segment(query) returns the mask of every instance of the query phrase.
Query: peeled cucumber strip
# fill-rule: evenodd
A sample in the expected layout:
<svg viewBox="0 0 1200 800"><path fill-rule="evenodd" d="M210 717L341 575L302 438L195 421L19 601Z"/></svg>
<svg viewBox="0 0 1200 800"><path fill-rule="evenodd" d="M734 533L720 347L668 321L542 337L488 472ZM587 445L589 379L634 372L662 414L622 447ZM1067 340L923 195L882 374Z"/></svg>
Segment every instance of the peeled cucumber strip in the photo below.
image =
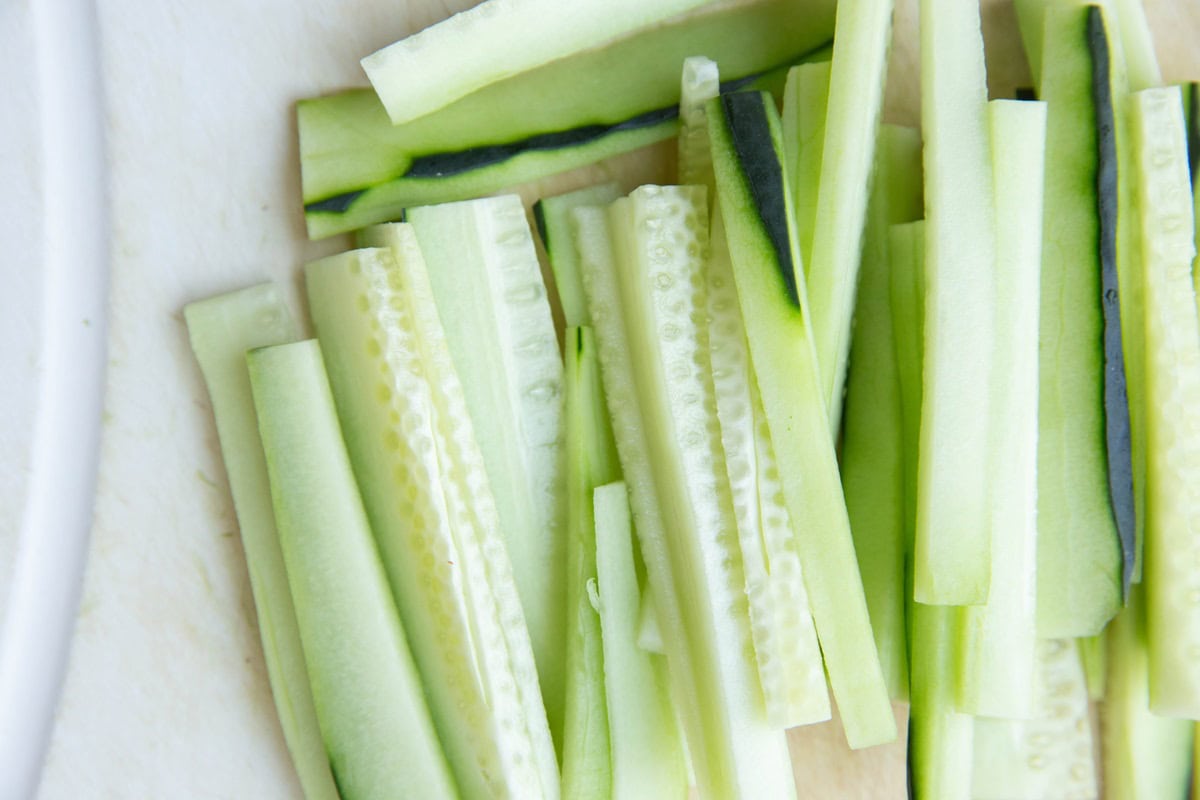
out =
<svg viewBox="0 0 1200 800"><path fill-rule="evenodd" d="M781 729L830 719L831 711L823 663L806 591L797 540L784 496L767 419L750 355L721 214L713 218L711 254L707 266L707 314L716 407L743 566L755 656L768 718Z"/></svg>
<svg viewBox="0 0 1200 800"><path fill-rule="evenodd" d="M648 652L665 655L665 647L662 633L658 619L657 603L654 598L654 591L651 584L647 584L643 589L639 611L637 639L638 646Z"/></svg>
<svg viewBox="0 0 1200 800"><path fill-rule="evenodd" d="M361 63L395 125L424 116L485 87L552 62L560 62L579 52L601 47L611 41L704 5L709 0L663 0L651 5L632 0L587 0L567 6L553 0L489 0L451 17L365 57ZM412 80L413 75L432 76L426 80Z"/></svg>
<svg viewBox="0 0 1200 800"><path fill-rule="evenodd" d="M571 222L573 208L590 205L607 205L622 194L615 182L587 187L564 194L541 199L534 205L533 212L538 231L549 260L566 326L580 326L590 324L579 261L579 254Z"/></svg>
<svg viewBox="0 0 1200 800"><path fill-rule="evenodd" d="M787 76L782 107L782 124L785 169L795 207L797 233L802 264L807 265L811 260L823 154L831 72L832 66L830 61L816 61L791 67Z"/></svg>
<svg viewBox="0 0 1200 800"><path fill-rule="evenodd" d="M812 336L807 300L795 237L794 211L782 170L780 120L770 97L759 92L725 95L709 105L710 137L719 198L740 305L785 497L796 533L811 607L830 682L850 747L859 748L894 740L895 722L875 645L855 555Z"/></svg>
<svg viewBox="0 0 1200 800"><path fill-rule="evenodd" d="M680 185L704 185L712 198L713 184L711 157L708 141L705 103L720 94L720 75L717 62L703 56L693 56L684 60L681 80L680 113L681 127L678 146L678 172Z"/></svg>
<svg viewBox="0 0 1200 800"><path fill-rule="evenodd" d="M975 721L972 797L976 800L1087 800L1098 797L1087 687L1077 648L1070 640L1042 640L1038 646L1034 717L1029 720L1006 720L979 718Z"/></svg>
<svg viewBox="0 0 1200 800"><path fill-rule="evenodd" d="M824 382L831 430L839 430L856 289L884 90L891 37L894 0L840 0L838 7L811 259L805 261L815 347Z"/></svg>
<svg viewBox="0 0 1200 800"><path fill-rule="evenodd" d="M527 629L500 526L499 515L430 284L430 277L411 226L401 224L374 233L392 246L354 251L311 263L306 270L311 313L323 347L347 443L379 548L446 754L463 796L473 798L558 798L558 769Z"/></svg>
<svg viewBox="0 0 1200 800"><path fill-rule="evenodd" d="M1108 670L1105 632L1096 636L1081 638L1076 640L1082 662L1088 687L1089 700L1097 702L1102 701L1104 697ZM1105 631L1109 630L1106 625Z"/></svg>
<svg viewBox="0 0 1200 800"><path fill-rule="evenodd" d="M1191 273L1195 250L1185 132L1179 88L1140 91L1133 98L1133 117L1143 183L1140 198L1145 277L1149 462L1147 509L1146 576L1151 710L1159 715L1200 719L1200 588L1195 577L1200 558L1200 393L1200 327Z"/></svg>
<svg viewBox="0 0 1200 800"><path fill-rule="evenodd" d="M958 0L921 0L922 120L925 139L926 271L923 400L921 416L913 596L918 602L955 605L980 604L987 600L990 578L990 502L991 395L996 376L992 367L995 346L995 212L987 111L987 92L979 5Z"/></svg>
<svg viewBox="0 0 1200 800"><path fill-rule="evenodd" d="M1088 46L1088 10L1083 6L1049 8L1045 16L1046 54L1041 96L1047 103L1046 181L1044 199L1043 254L1039 332L1038 533L1038 636L1046 638L1069 638L1096 635L1122 603L1122 555L1108 490L1104 415L1103 338L1104 324L1100 304L1099 220L1096 178L1098 166L1092 56Z"/></svg>
<svg viewBox="0 0 1200 800"><path fill-rule="evenodd" d="M906 455L905 473L906 548L910 573L915 526L917 466L916 457L918 450L922 380L922 351L924 316L924 220L892 226L889 230L889 249L891 260L890 293L903 431L903 451Z"/></svg>
<svg viewBox="0 0 1200 800"><path fill-rule="evenodd" d="M424 256L432 292L491 485L533 647L552 731L560 730L563 671L562 639L565 622L565 510L563 475L563 366L547 294L523 205L516 195L411 209L408 218Z"/></svg>
<svg viewBox="0 0 1200 800"><path fill-rule="evenodd" d="M606 675L609 665L601 639L602 609L593 606L597 580L597 533L593 505L593 490L620 478L619 465L601 385L593 334L588 327L573 327L566 329L565 368L567 510L566 659L564 718L562 745L563 796L573 798L610 798L613 776L608 707L625 698L606 699Z"/></svg>
<svg viewBox="0 0 1200 800"><path fill-rule="evenodd" d="M1135 586L1129 604L1108 626L1106 638L1108 649L1108 677L1102 716L1104 749L1103 756L1105 797L1111 800L1156 800L1160 798L1183 798L1188 796L1195 724L1191 721L1160 717L1150 712L1148 684L1149 677L1146 635L1144 589Z"/></svg>
<svg viewBox="0 0 1200 800"><path fill-rule="evenodd" d="M1046 129L1046 103L997 100L989 104L997 224L996 277L996 339L994 371L1003 378L995 383L990 469L991 493L991 588L986 605L963 608L964 646L959 706L966 712L989 717L1026 718L1033 712L1033 683L1036 647L1038 331L1039 286L1042 269L1043 190Z"/></svg>
<svg viewBox="0 0 1200 800"><path fill-rule="evenodd" d="M427 709L421 681L406 642L355 481L317 343L312 340L254 350L246 357L278 531L318 720L334 780L342 800L403 797L454 798L458 796Z"/></svg>
<svg viewBox="0 0 1200 800"><path fill-rule="evenodd" d="M603 378L623 473L629 481L634 520L658 609L675 700L680 711L701 797L793 797L791 766L783 731L767 722L751 647L743 574L733 529L728 483L724 475L711 381L707 371L707 329L702 325L704 252L707 248L706 207L701 187L644 187L605 211L576 209L587 294L599 348Z"/></svg>
<svg viewBox="0 0 1200 800"><path fill-rule="evenodd" d="M594 495L599 607L604 646L605 682L612 753L613 800L683 800L689 791L683 746L670 701L666 659L644 651L638 646L639 587L636 569L631 514L625 484L617 482L597 488ZM595 351L589 348L587 358L595 366Z"/></svg>
<svg viewBox="0 0 1200 800"><path fill-rule="evenodd" d="M267 283L192 303L184 308L191 344L207 385L242 540L268 676L284 736L307 800L336 800L337 794L319 729L302 646L271 503L266 463L260 441L245 356L250 349L295 341L301 336L277 285Z"/></svg>
<svg viewBox="0 0 1200 800"><path fill-rule="evenodd" d="M889 226L921 216L921 184L920 138L917 130L885 125L880 132L875 180L868 215L857 299L855 332L850 355L842 449L842 478L857 558L881 664L892 700L908 699L908 670L905 604L907 547L901 399L890 296L891 268Z"/></svg>

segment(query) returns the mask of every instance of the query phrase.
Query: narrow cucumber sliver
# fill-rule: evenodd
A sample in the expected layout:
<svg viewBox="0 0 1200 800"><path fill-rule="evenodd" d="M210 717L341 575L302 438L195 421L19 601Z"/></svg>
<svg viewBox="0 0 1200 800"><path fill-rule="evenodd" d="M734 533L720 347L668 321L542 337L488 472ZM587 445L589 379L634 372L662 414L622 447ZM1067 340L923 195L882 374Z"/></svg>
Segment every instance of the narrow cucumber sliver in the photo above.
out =
<svg viewBox="0 0 1200 800"><path fill-rule="evenodd" d="M923 379L913 592L917 602L960 605L986 602L990 580L990 462L993 371L995 336L995 214L985 71L979 5L959 0L921 0L922 117L925 140L926 274Z"/></svg>
<svg viewBox="0 0 1200 800"><path fill-rule="evenodd" d="M1146 574L1151 711L1163 715L1200 719L1200 614L1195 577L1196 566L1200 561L1200 374L1200 328L1191 273L1195 250L1185 132L1179 88L1140 91L1133 99L1133 112L1143 184L1140 198L1145 277L1149 462L1147 507Z"/></svg>
<svg viewBox="0 0 1200 800"><path fill-rule="evenodd" d="M311 263L306 269L311 311L323 347L348 446L377 541L446 754L464 796L557 799L560 778L530 642L485 467L435 303L426 266L410 225L397 225L373 234L392 243L390 247L354 251Z"/></svg>
<svg viewBox="0 0 1200 800"><path fill-rule="evenodd" d="M1105 632L1095 636L1076 639L1085 673L1088 688L1089 700L1097 702L1104 700L1107 681L1108 663Z"/></svg>
<svg viewBox="0 0 1200 800"><path fill-rule="evenodd" d="M889 233L889 248L891 256L891 270L890 293L902 416L904 453L908 454L905 464L906 541L911 573L911 552L914 540L917 478L916 455L918 449L921 399L922 354L924 303L924 234L925 222L921 221L891 226Z"/></svg>
<svg viewBox="0 0 1200 800"><path fill-rule="evenodd" d="M563 477L563 367L548 298L523 205L517 196L505 196L413 209L407 215L426 261L432 292L490 481L538 667L539 677L553 731L561 730L563 671L561 642L565 623L565 513Z"/></svg>
<svg viewBox="0 0 1200 800"><path fill-rule="evenodd" d="M830 61L818 61L795 66L788 71L782 108L782 127L785 169L794 201L797 233L802 264L808 265L811 260L818 199L832 66Z"/></svg>
<svg viewBox="0 0 1200 800"><path fill-rule="evenodd" d="M687 185L702 185L708 188L710 198L713 190L713 180L710 148L708 142L705 103L720 94L720 75L717 62L703 56L693 56L684 61L681 81L680 114L681 127L678 146L678 167L679 183Z"/></svg>
<svg viewBox="0 0 1200 800"><path fill-rule="evenodd" d="M991 476L991 589L986 605L963 608L964 650L959 701L963 711L983 716L1022 718L1032 714L1036 639L1038 331L1039 284L1042 265L1041 259L1046 109L1045 103L994 101L989 105L997 221L996 346L994 370L1002 379L995 383Z"/></svg>
<svg viewBox="0 0 1200 800"><path fill-rule="evenodd" d="M665 647L662 632L659 623L657 605L652 584L647 584L642 592L639 613L637 640L638 646L647 652L665 655Z"/></svg>
<svg viewBox="0 0 1200 800"><path fill-rule="evenodd" d="M267 469L260 441L245 356L248 350L298 340L299 332L276 284L263 284L189 304L184 310L192 347L208 388L245 554L267 671L281 726L304 792L308 800L336 800L337 796L317 721L295 613L271 505Z"/></svg>
<svg viewBox="0 0 1200 800"><path fill-rule="evenodd" d="M957 710L954 695L954 678L957 671L961 637L961 617L956 608L915 603L910 605L911 675L909 730L909 774L914 800L972 800L972 756L976 723L974 718Z"/></svg>
<svg viewBox="0 0 1200 800"><path fill-rule="evenodd" d="M811 258L805 261L815 347L824 383L832 430L839 430L851 327L863 239L890 46L894 0L840 0L838 7Z"/></svg>
<svg viewBox="0 0 1200 800"><path fill-rule="evenodd" d="M318 344L312 340L251 351L247 360L280 541L320 727L333 776L342 800L403 797L456 798L457 792L433 726L418 675L384 574L347 454Z"/></svg>
<svg viewBox="0 0 1200 800"><path fill-rule="evenodd" d="M588 187L564 194L542 199L534 205L534 215L540 237L547 252L566 326L590 325L579 260L579 253L571 221L572 210L578 207L593 205L606 205L621 195L619 187L612 182Z"/></svg>
<svg viewBox="0 0 1200 800"><path fill-rule="evenodd" d="M639 595L629 503L624 483L614 483L597 488L594 493L598 586L605 669L604 675L612 751L613 800L679 800L687 796L688 784L683 748L670 700L666 663L661 656L645 652L638 644Z"/></svg>

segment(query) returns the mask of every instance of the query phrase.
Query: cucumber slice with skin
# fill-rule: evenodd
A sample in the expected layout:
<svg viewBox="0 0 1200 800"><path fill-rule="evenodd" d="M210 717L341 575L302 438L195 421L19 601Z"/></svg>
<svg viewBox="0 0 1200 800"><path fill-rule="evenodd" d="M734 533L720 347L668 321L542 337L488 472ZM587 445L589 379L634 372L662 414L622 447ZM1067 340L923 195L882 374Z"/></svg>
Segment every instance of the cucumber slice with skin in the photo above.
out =
<svg viewBox="0 0 1200 800"><path fill-rule="evenodd" d="M1088 10L1083 7L1053 7L1045 13L1045 56L1041 95L1048 104L1043 249L1039 337L1038 526L1038 635L1047 639L1096 635L1122 603L1122 556L1108 491L1104 416L1103 341L1104 326L1100 304L1100 281L1096 118L1092 91L1093 65L1088 43Z"/></svg>
<svg viewBox="0 0 1200 800"><path fill-rule="evenodd" d="M850 354L842 453L842 477L855 548L880 659L892 700L908 699L907 641L905 611L907 546L901 401L890 298L890 225L918 218L921 212L920 134L913 129L884 125L880 132L875 182L868 214L857 302L855 332Z"/></svg>
<svg viewBox="0 0 1200 800"><path fill-rule="evenodd" d="M990 580L990 457L995 330L995 210L986 106L987 94L979 5L958 0L921 0L922 115L925 140L926 274L923 380L914 570L914 595L917 602L959 605L983 603L987 599Z"/></svg>
<svg viewBox="0 0 1200 800"><path fill-rule="evenodd" d="M612 751L613 800L681 800L688 794L688 779L682 743L670 701L666 663L663 657L645 652L638 646L639 593L628 495L622 482L596 488L594 496L599 607L604 646L605 671L604 675ZM583 356L594 372L598 367L595 352L589 345Z"/></svg>
<svg viewBox="0 0 1200 800"><path fill-rule="evenodd" d="M989 104L997 223L996 343L994 371L1004 379L996 382L991 450L991 588L986 605L962 608L964 640L959 702L963 711L988 717L1025 718L1032 714L1036 643L1038 316L1042 236L1046 109L1045 103L994 101Z"/></svg>
<svg viewBox="0 0 1200 800"><path fill-rule="evenodd" d="M407 214L427 264L430 283L493 492L534 652L552 731L561 730L563 681L562 640L565 623L565 512L563 476L563 364L542 274L522 203L515 194L412 210Z"/></svg>
<svg viewBox="0 0 1200 800"><path fill-rule="evenodd" d="M1200 440L1200 327L1191 275L1195 251L1185 131L1179 88L1140 91L1132 100L1143 186L1140 198L1146 275L1145 292L1149 453L1146 577L1151 711L1166 716L1200 719L1200 598L1195 577L1200 558Z"/></svg>
<svg viewBox="0 0 1200 800"><path fill-rule="evenodd" d="M776 456L785 499L795 527L809 599L828 674L850 746L856 748L892 741L896 734L894 718L874 641L844 500L813 341L806 293L796 246L794 212L782 170L780 122L772 100L762 93L725 95L709 105L710 137L722 217L725 223L739 301Z"/></svg>
<svg viewBox="0 0 1200 800"><path fill-rule="evenodd" d="M811 260L822 163L831 71L831 61L818 61L791 68L788 73L782 108L782 123L785 168L795 206L797 233L802 264L807 265Z"/></svg>
<svg viewBox="0 0 1200 800"><path fill-rule="evenodd" d="M894 0L841 0L838 5L824 138L811 258L805 262L815 347L824 382L831 429L836 432L840 427L851 327L864 232L890 46Z"/></svg>
<svg viewBox="0 0 1200 800"><path fill-rule="evenodd" d="M539 200L533 207L534 218L552 270L566 326L581 326L590 324L579 261L579 254L571 222L571 214L574 208L592 205L606 205L622 195L617 184L610 183L588 187L569 193Z"/></svg>
<svg viewBox="0 0 1200 800"><path fill-rule="evenodd" d="M483 460L434 301L428 272L410 225L395 225L374 234L391 242L391 247L354 251L314 262L306 270L311 312L325 352L346 440L385 566L445 751L463 795L474 798L558 798L560 778L530 642Z"/></svg>
<svg viewBox="0 0 1200 800"><path fill-rule="evenodd" d="M318 345L312 340L251 351L247 360L278 530L318 719L338 792L343 800L404 797L455 798L457 794L426 705L421 682L409 652L350 465Z"/></svg>
<svg viewBox="0 0 1200 800"><path fill-rule="evenodd" d="M306 798L310 800L336 800L337 794L318 724L294 608L270 499L269 479L259 436L245 355L250 349L295 341L300 334L277 285L264 284L192 303L184 308L191 344L207 385L242 540L268 676L284 736Z"/></svg>

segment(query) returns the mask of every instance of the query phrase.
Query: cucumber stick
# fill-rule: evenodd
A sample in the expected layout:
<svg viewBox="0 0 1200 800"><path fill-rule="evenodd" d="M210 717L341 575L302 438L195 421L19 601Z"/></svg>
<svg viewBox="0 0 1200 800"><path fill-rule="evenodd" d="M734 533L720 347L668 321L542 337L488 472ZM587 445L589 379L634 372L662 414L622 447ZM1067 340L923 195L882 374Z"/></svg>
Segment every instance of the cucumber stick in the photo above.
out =
<svg viewBox="0 0 1200 800"><path fill-rule="evenodd" d="M538 231L549 260L566 326L582 326L590 324L579 261L578 247L575 240L571 217L574 208L591 205L606 205L622 195L617 184L607 183L588 187L564 194L542 199L535 204L533 211Z"/></svg>
<svg viewBox="0 0 1200 800"><path fill-rule="evenodd" d="M687 185L704 185L708 190L711 198L713 189L711 154L708 141L705 103L720 94L720 75L717 62L703 56L693 56L684 60L681 80L680 111L681 128L678 143L678 165L679 183Z"/></svg>
<svg viewBox="0 0 1200 800"><path fill-rule="evenodd" d="M889 226L921 216L921 185L920 138L917 130L887 125L880 132L875 181L868 213L856 305L855 332L850 354L842 450L842 477L854 543L879 656L891 697L896 701L908 699L907 640L905 610L906 584L906 514L902 412L890 295L891 267Z"/></svg>
<svg viewBox="0 0 1200 800"><path fill-rule="evenodd" d="M1047 105L1046 181L1044 199L1043 255L1039 333L1038 530L1037 597L1038 635L1049 639L1096 635L1120 607L1122 595L1121 550L1108 492L1104 410L1103 343L1104 323L1100 305L1100 240L1097 186L1098 152L1091 52L1088 47L1088 10L1083 6L1052 7L1045 13L1045 52L1041 94Z"/></svg>
<svg viewBox="0 0 1200 800"><path fill-rule="evenodd" d="M991 589L986 605L963 608L964 656L962 663L960 705L968 713L994 717L1022 718L1032 714L1036 637L1038 331L1039 286L1042 263L1041 255L1046 114L1045 103L994 101L989 104L997 225L995 372L1004 378L996 383L991 450Z"/></svg>
<svg viewBox="0 0 1200 800"><path fill-rule="evenodd" d="M792 67L787 76L782 107L782 128L785 168L794 202L801 263L807 266L811 260L822 163L831 72L831 61L817 61Z"/></svg>
<svg viewBox="0 0 1200 800"><path fill-rule="evenodd" d="M267 469L257 431L257 422L245 359L247 350L295 341L300 334L277 285L264 284L189 304L184 310L191 344L208 388L245 554L267 671L281 726L307 800L336 800L337 794L318 724L294 608L271 504Z"/></svg>
<svg viewBox="0 0 1200 800"><path fill-rule="evenodd" d="M597 589L597 537L592 494L597 487L620 479L619 466L603 396L591 329L571 326L566 332L565 373L568 535L566 601L567 614L566 637L565 711L562 744L563 796L573 798L606 798L612 795L612 758L605 681L607 663L601 636L601 618L591 596Z"/></svg>
<svg viewBox="0 0 1200 800"><path fill-rule="evenodd" d="M604 677L612 751L612 799L617 800L681 800L688 795L688 782L684 753L671 703L665 661L661 656L645 652L638 645L639 590L628 496L624 483L615 483L596 488L594 495L598 589L605 667ZM598 367L594 348L588 344L584 357L594 374Z"/></svg>
<svg viewBox="0 0 1200 800"><path fill-rule="evenodd" d="M1147 615L1151 710L1162 715L1200 719L1200 589L1195 582L1196 566L1200 561L1200 496L1196 490L1200 477L1200 328L1190 270L1195 251L1185 131L1179 88L1142 91L1133 97L1133 112L1139 161L1144 181L1140 198L1145 278L1149 459L1146 558Z"/></svg>
<svg viewBox="0 0 1200 800"><path fill-rule="evenodd" d="M427 264L430 284L493 493L533 647L552 731L561 729L562 710L565 555L563 464L563 367L550 307L523 205L518 197L509 195L410 210L408 216Z"/></svg>
<svg viewBox="0 0 1200 800"><path fill-rule="evenodd" d="M890 45L894 0L842 0L838 4L821 167L811 257L805 264L817 360L822 372L832 431L839 430L854 301L883 96Z"/></svg>
<svg viewBox="0 0 1200 800"><path fill-rule="evenodd" d="M575 210L590 311L595 325L604 384L623 472L628 479L635 523L656 602L673 685L701 795L723 798L791 797L794 789L784 733L766 720L753 658L743 573L732 521L732 503L723 464L711 379L707 374L708 338L703 316L707 208L700 187L645 187L605 210Z"/></svg>
<svg viewBox="0 0 1200 800"><path fill-rule="evenodd" d="M795 527L809 599L832 690L851 747L864 747L895 739L895 722L874 641L848 520L814 345L795 235L794 212L782 170L780 121L772 100L762 93L726 94L709 105L710 134L720 207L726 230L737 291L786 502Z"/></svg>
<svg viewBox="0 0 1200 800"><path fill-rule="evenodd" d="M397 225L373 235L390 240L392 247L360 250L318 261L306 267L310 305L322 347L327 353L330 378L363 497L445 751L463 795L472 798L558 798L558 770L528 634L483 461L433 297L429 276L411 226Z"/></svg>
<svg viewBox="0 0 1200 800"><path fill-rule="evenodd" d="M454 798L457 794L426 705L422 686L394 605L353 474L317 343L312 340L254 350L247 358L274 511L318 719L341 799L405 797Z"/></svg>
<svg viewBox="0 0 1200 800"><path fill-rule="evenodd" d="M913 592L918 602L955 605L978 604L987 600L990 577L990 454L995 333L995 217L985 70L979 4L955 0L921 0L922 117L925 140L926 278L923 379Z"/></svg>

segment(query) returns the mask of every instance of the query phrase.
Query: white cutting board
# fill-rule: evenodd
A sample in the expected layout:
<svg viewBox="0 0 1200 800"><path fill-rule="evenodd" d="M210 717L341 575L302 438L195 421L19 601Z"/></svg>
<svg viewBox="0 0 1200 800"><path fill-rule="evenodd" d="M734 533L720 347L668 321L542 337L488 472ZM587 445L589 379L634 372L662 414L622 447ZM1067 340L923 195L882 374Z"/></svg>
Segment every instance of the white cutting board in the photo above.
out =
<svg viewBox="0 0 1200 800"><path fill-rule="evenodd" d="M300 263L345 245L344 240L310 244L303 235L292 102L301 97L363 82L356 59L463 6L472 0L211 0L207 2L99 0L113 213L111 329L99 489L87 572L72 654L40 794L46 800L127 798L289 798L299 796L267 689L244 564L204 389L191 357L179 311L187 301L273 277L295 290ZM0 390L0 595L3 599L28 453L37 344L31 337L37 323L39 212L33 80L6 82L5 117L0 123L0 182L14 216L0 220L6 288L0 309L0 361L10 372ZM837 730L826 726L795 737L799 779L804 797L902 797L903 755L895 746L852 757L843 752ZM0 2L0 74L23 76L31 69L27 2ZM901 40L894 57L904 78L890 90L889 118L914 123L913 0L902 0L897 25ZM1146 0L1160 41L1200 42L1197 0ZM1200 52L1168 45L1163 57L1170 77L1200 76ZM989 64L997 74L1020 75L1020 49L1009 45L990 51ZM987 0L987 26L1011 42L1011 12L998 0ZM643 161L625 160L605 173L652 175Z"/></svg>

